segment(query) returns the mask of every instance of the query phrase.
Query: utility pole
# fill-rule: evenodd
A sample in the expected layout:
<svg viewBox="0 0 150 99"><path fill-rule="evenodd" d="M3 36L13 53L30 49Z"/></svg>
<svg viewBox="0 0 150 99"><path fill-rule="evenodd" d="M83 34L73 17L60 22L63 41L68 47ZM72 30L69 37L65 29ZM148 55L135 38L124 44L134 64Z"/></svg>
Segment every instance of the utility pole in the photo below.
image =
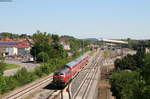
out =
<svg viewBox="0 0 150 99"><path fill-rule="evenodd" d="M34 61L36 64L36 48L34 46L35 50L34 53L35 51L35 56Z"/></svg>

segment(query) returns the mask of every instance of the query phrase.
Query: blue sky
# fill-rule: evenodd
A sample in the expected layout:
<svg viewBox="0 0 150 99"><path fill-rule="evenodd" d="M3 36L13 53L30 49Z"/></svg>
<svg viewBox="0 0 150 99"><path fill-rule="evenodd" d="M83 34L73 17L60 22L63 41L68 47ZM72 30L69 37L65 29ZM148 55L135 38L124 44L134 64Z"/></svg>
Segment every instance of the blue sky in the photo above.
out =
<svg viewBox="0 0 150 99"><path fill-rule="evenodd" d="M13 2L0 2L0 32L4 32L4 31L16 33L23 33L32 34L36 32L36 30L44 31L52 33L56 33L62 35L71 35L80 38L88 38L92 37L101 38L101 37L106 38L127 38L127 37L139 39L146 39L150 38L150 0L13 0Z"/></svg>

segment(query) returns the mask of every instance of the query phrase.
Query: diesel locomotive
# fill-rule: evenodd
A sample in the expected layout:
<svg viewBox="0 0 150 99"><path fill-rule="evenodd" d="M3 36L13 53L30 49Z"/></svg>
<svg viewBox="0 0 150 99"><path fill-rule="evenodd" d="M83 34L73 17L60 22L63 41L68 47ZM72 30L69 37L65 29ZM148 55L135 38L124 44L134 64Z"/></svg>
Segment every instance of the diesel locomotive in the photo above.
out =
<svg viewBox="0 0 150 99"><path fill-rule="evenodd" d="M81 68L87 64L88 62L89 56L86 54L68 63L58 70L54 72L53 77L53 84L58 87L63 87L67 85L72 78L79 70Z"/></svg>

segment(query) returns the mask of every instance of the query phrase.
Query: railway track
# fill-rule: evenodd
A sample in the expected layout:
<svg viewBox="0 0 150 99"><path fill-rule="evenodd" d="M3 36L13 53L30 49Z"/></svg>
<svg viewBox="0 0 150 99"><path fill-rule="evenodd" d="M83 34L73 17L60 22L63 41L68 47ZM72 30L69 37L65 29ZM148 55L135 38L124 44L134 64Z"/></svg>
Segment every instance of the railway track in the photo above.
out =
<svg viewBox="0 0 150 99"><path fill-rule="evenodd" d="M15 92L16 93L13 93L3 98L6 99L17 99L21 98L31 92L35 89L38 88L44 84L52 81L52 76L49 76L35 83L30 85L30 86L25 87L25 88ZM52 75L52 74L51 73L51 75Z"/></svg>
<svg viewBox="0 0 150 99"><path fill-rule="evenodd" d="M88 91L93 81L93 79L98 71L98 66L97 68L98 62L98 61L100 57L101 56L97 55L95 60L90 66L91 69L90 70L86 75L80 85L75 93L72 97L72 99L76 99L77 98L82 99L86 99L86 97L88 93Z"/></svg>

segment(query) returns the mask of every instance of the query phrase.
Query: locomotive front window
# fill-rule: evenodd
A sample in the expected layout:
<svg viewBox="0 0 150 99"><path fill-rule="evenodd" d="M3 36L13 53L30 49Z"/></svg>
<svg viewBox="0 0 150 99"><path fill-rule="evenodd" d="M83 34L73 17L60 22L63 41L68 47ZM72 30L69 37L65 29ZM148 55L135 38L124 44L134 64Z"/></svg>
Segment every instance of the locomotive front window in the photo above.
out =
<svg viewBox="0 0 150 99"><path fill-rule="evenodd" d="M54 76L59 76L59 73L55 73Z"/></svg>
<svg viewBox="0 0 150 99"><path fill-rule="evenodd" d="M58 75L62 76L65 74L61 73Z"/></svg>
<svg viewBox="0 0 150 99"><path fill-rule="evenodd" d="M58 76L63 76L65 74L61 73L57 72L59 73L56 73L53 75Z"/></svg>

